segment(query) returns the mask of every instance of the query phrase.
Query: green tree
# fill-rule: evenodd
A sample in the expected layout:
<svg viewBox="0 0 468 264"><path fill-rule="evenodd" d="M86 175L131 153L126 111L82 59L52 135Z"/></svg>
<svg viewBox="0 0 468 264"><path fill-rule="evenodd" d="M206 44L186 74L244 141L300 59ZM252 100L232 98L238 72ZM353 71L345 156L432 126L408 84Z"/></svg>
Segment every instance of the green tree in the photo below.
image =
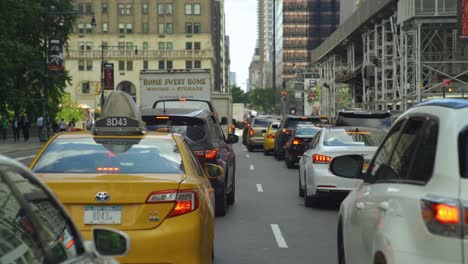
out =
<svg viewBox="0 0 468 264"><path fill-rule="evenodd" d="M64 93L62 100L61 106L58 111L56 117L56 121L59 122L62 118L66 121L70 121L75 118L75 121L79 121L83 120L85 116L85 112L84 111L79 105L74 102L73 101L71 95L68 93Z"/></svg>
<svg viewBox="0 0 468 264"><path fill-rule="evenodd" d="M240 87L235 86L230 89L231 90L231 94L233 98L233 102L236 103L241 103L248 104L252 103L250 101L249 95L243 91Z"/></svg>
<svg viewBox="0 0 468 264"><path fill-rule="evenodd" d="M275 91L275 89L269 88L257 88L250 92L250 98L255 109L267 113L272 113L276 112Z"/></svg>

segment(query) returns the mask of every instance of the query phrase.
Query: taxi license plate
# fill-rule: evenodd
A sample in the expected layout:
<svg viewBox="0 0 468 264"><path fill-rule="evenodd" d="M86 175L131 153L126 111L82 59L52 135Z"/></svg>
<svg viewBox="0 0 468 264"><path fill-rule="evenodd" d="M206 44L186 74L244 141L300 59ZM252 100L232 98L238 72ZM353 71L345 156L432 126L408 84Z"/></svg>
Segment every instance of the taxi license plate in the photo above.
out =
<svg viewBox="0 0 468 264"><path fill-rule="evenodd" d="M84 224L121 224L122 206L85 206L84 211Z"/></svg>

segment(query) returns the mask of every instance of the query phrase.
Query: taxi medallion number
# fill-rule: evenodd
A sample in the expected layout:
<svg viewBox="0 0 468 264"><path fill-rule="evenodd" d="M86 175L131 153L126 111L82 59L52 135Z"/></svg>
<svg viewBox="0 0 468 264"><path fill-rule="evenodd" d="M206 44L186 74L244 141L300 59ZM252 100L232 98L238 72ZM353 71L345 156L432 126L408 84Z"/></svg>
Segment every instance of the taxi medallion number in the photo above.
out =
<svg viewBox="0 0 468 264"><path fill-rule="evenodd" d="M135 120L131 118L123 117L109 117L96 121L96 126L99 127L137 127L139 123Z"/></svg>
<svg viewBox="0 0 468 264"><path fill-rule="evenodd" d="M122 213L122 206L85 206L84 211L84 224L121 224Z"/></svg>

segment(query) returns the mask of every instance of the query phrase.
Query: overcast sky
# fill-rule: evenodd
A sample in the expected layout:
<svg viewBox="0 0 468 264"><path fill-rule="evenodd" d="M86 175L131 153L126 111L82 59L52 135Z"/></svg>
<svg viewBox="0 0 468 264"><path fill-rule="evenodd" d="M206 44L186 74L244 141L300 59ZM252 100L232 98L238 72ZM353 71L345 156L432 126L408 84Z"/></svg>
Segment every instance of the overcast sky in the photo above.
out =
<svg viewBox="0 0 468 264"><path fill-rule="evenodd" d="M230 35L230 44L231 72L236 72L237 76L237 85L242 87L245 91L248 74L248 70L254 51L257 35L257 0L225 0L226 26L227 35Z"/></svg>

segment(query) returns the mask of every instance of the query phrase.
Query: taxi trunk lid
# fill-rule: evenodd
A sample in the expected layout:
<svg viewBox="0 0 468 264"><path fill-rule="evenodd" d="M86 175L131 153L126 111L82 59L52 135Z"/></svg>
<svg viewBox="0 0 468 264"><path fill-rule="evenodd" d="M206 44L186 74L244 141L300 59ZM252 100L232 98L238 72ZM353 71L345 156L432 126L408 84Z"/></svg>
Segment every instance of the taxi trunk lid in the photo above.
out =
<svg viewBox="0 0 468 264"><path fill-rule="evenodd" d="M185 175L175 174L148 175L144 174L134 175L99 174L73 175L69 174L65 175L42 174L41 177L58 197L65 206L80 230L90 230L97 225L104 225L122 230L138 230L155 228L164 221L174 208L175 202L155 203L146 203L151 193L179 190L180 183L185 179Z"/></svg>

